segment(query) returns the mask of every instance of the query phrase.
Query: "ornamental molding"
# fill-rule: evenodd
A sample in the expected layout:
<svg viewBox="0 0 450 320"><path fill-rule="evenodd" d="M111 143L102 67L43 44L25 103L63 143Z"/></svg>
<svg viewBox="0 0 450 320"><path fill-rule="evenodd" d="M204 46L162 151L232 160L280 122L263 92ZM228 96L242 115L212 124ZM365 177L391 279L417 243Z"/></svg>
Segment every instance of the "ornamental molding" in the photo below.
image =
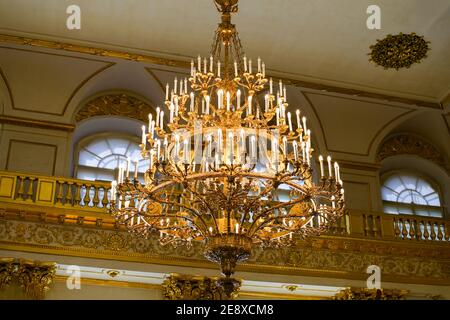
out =
<svg viewBox="0 0 450 320"><path fill-rule="evenodd" d="M383 142L379 148L377 154L377 161L380 162L386 158L398 155L415 155L430 161L444 168L448 171L448 166L446 166L446 162L444 157L434 146L420 138L409 134L399 134L390 137Z"/></svg>
<svg viewBox="0 0 450 320"><path fill-rule="evenodd" d="M43 299L53 282L56 271L56 263L52 262L46 262L9 258L0 258L0 290L8 287L15 279L23 289L28 298L35 299Z"/></svg>
<svg viewBox="0 0 450 320"><path fill-rule="evenodd" d="M404 300L409 292L408 290L394 289L379 289L359 288L355 288L351 287L341 291L335 295L334 300Z"/></svg>
<svg viewBox="0 0 450 320"><path fill-rule="evenodd" d="M122 94L109 94L100 96L89 101L82 107L77 112L75 115L75 121L79 122L86 119L97 116L118 116L132 118L144 122L148 122L148 114L153 111L153 107L141 100L128 94L120 93Z"/></svg>
<svg viewBox="0 0 450 320"><path fill-rule="evenodd" d="M370 57L369 61L381 66L385 69L391 69L410 68L411 65L415 63L419 63L427 57L427 53L430 49L429 44L431 42L424 40L424 36L419 36L414 33L406 34L400 33L396 35L389 34L383 39L378 39L376 44L370 46L371 52L369 53Z"/></svg>
<svg viewBox="0 0 450 320"><path fill-rule="evenodd" d="M298 244L295 248L267 249L253 248L252 257L249 261L237 268L242 271L334 277L363 280L367 279L367 266L374 264L381 268L384 281L412 283L450 285L450 251L447 243L435 244L419 244L402 240L381 241L353 238L322 236ZM204 259L199 242L189 247L160 246L158 236L151 236L147 239L139 238L125 231L117 230L107 230L93 226L56 224L18 220L8 220L4 218L0 220L0 249L17 250L52 254L56 254L127 261L208 268L215 267Z"/></svg>
<svg viewBox="0 0 450 320"><path fill-rule="evenodd" d="M162 290L164 299L169 300L227 300L229 299L221 287L220 288L217 284L218 277L195 276L191 275L182 275L173 273L167 278L166 278L162 284ZM238 289L232 294L232 298L236 298L238 294Z"/></svg>

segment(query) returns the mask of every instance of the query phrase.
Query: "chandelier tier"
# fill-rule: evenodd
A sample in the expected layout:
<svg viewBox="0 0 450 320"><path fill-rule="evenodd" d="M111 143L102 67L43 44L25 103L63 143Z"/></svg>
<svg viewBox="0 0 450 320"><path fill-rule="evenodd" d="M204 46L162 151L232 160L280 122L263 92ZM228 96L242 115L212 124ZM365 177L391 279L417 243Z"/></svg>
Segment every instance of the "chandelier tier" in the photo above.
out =
<svg viewBox="0 0 450 320"><path fill-rule="evenodd" d="M312 161L311 132L308 128L306 118L297 110L292 115L288 110L286 86L280 81L276 83L266 77L265 65L259 57L254 64L245 56L235 27L231 22L231 14L237 11L237 0L214 0L222 18L215 35L210 57L191 62L190 78L175 79L172 88L167 83L165 95L165 108L157 108L155 115L149 114L149 126L142 126L142 157L149 160L149 167L145 174L143 185L138 179L138 171L130 179L130 160L125 168L119 168L118 180L112 182L111 213L131 231L146 237L151 232L159 233L161 243L177 245L201 241L205 243L205 257L219 264L225 277L220 283L229 293L238 283L231 278L237 263L248 259L254 244L279 247L291 244L298 238L321 234L344 213L344 192L338 164L329 158L317 157L321 175L313 176Z"/></svg>

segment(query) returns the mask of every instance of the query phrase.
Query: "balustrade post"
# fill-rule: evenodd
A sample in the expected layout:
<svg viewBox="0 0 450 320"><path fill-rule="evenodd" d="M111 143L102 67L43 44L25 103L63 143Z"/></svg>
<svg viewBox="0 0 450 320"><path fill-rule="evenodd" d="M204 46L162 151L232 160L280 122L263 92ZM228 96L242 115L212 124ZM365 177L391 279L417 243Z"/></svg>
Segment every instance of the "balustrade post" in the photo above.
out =
<svg viewBox="0 0 450 320"><path fill-rule="evenodd" d="M450 228L448 223L446 222L444 222L445 238L445 240L450 241L450 230L449 230Z"/></svg>
<svg viewBox="0 0 450 320"><path fill-rule="evenodd" d="M108 194L109 190L107 187L103 187L103 195L101 203L102 203L102 207L105 208L106 208L109 202L108 198Z"/></svg>
<svg viewBox="0 0 450 320"><path fill-rule="evenodd" d="M19 188L17 194L17 198L22 198L20 199L24 200L24 191L25 177L23 176L19 176L18 179Z"/></svg>
<svg viewBox="0 0 450 320"><path fill-rule="evenodd" d="M34 202L33 198L34 196L34 181L38 179L34 177L29 177L28 180L29 180L29 184L27 190L27 199L25 200L29 201Z"/></svg>
<svg viewBox="0 0 450 320"><path fill-rule="evenodd" d="M76 183L74 184L76 189L75 189L74 206L80 206L81 196L81 191L82 185L78 183Z"/></svg>
<svg viewBox="0 0 450 320"><path fill-rule="evenodd" d="M85 194L83 200L83 204L85 207L89 207L90 199L90 190L91 186L88 184L84 184L85 188Z"/></svg>
<svg viewBox="0 0 450 320"><path fill-rule="evenodd" d="M418 240L422 240L422 232L420 227L423 222L419 220L416 220L416 239Z"/></svg>
<svg viewBox="0 0 450 320"><path fill-rule="evenodd" d="M68 205L72 205L72 187L73 183L71 182L67 182L67 191L65 199L65 204Z"/></svg>
<svg viewBox="0 0 450 320"><path fill-rule="evenodd" d="M430 225L431 240L433 240L433 242L436 238L435 226L434 222L430 221L429 223Z"/></svg>
<svg viewBox="0 0 450 320"><path fill-rule="evenodd" d="M93 188L94 186L94 196L92 201L93 203L93 207L98 207L99 201L100 203L99 196L98 191L99 193L99 187L94 185Z"/></svg>
<svg viewBox="0 0 450 320"><path fill-rule="evenodd" d="M63 204L63 193L64 181L58 180L57 179L57 184L59 188L58 191L56 198L56 203Z"/></svg>

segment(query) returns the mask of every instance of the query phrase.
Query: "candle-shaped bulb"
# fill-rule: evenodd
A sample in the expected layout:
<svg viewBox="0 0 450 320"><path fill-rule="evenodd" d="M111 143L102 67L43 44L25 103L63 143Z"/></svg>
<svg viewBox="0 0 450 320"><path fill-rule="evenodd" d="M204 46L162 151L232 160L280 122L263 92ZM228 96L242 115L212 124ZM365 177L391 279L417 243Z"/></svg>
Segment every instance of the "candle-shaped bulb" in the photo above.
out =
<svg viewBox="0 0 450 320"><path fill-rule="evenodd" d="M136 159L135 163L134 174L134 179L137 180L138 176L138 162Z"/></svg>
<svg viewBox="0 0 450 320"><path fill-rule="evenodd" d="M164 111L161 111L160 114L160 129L163 129L164 127Z"/></svg>
<svg viewBox="0 0 450 320"><path fill-rule="evenodd" d="M210 96L208 94L205 98L206 104L206 114L209 114Z"/></svg>
<svg viewBox="0 0 450 320"><path fill-rule="evenodd" d="M306 118L304 115L302 118L303 125L303 129L304 131L302 132L307 132L306 122Z"/></svg>
<svg viewBox="0 0 450 320"><path fill-rule="evenodd" d="M320 168L321 176L322 177L324 177L324 171L323 158L321 154L319 157Z"/></svg>
<svg viewBox="0 0 450 320"><path fill-rule="evenodd" d="M239 88L236 93L237 104L236 105L236 109L239 110L240 106L240 104L241 92Z"/></svg>
<svg viewBox="0 0 450 320"><path fill-rule="evenodd" d="M127 159L126 173L126 177L129 178L130 165L130 161L131 161L129 157Z"/></svg>
<svg viewBox="0 0 450 320"><path fill-rule="evenodd" d="M194 92L191 92L190 95L190 112L193 112L194 110Z"/></svg>
<svg viewBox="0 0 450 320"><path fill-rule="evenodd" d="M142 140L141 142L143 146L144 144L144 148L145 150L146 142L146 138L145 125L143 125L142 128Z"/></svg>
<svg viewBox="0 0 450 320"><path fill-rule="evenodd" d="M330 178L333 177L332 167L331 160L331 156L327 156L327 160L328 166L329 176Z"/></svg>
<svg viewBox="0 0 450 320"><path fill-rule="evenodd" d="M292 126L291 113L289 112L287 113L288 119L289 131L292 132L293 130Z"/></svg>

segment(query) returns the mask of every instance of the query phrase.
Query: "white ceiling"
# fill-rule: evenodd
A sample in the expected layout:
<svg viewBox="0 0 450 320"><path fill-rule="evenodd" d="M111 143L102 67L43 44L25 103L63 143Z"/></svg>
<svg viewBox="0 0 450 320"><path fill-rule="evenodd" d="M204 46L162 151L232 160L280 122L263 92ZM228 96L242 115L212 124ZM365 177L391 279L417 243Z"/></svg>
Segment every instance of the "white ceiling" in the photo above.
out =
<svg viewBox="0 0 450 320"><path fill-rule="evenodd" d="M366 28L367 6L374 2L366 0L314 1L274 0L241 0L238 12L233 18L238 28L246 53L255 58L259 55L264 59L270 72L301 80L429 101L440 102L447 96L450 90L450 2L446 0L425 1L421 0L380 0L376 2L381 8L381 30L370 30ZM0 33L18 35L87 44L93 46L172 57L184 60L199 54L208 55L213 34L219 18L212 0L173 0L159 1L137 0L78 0L82 14L81 30L66 30L66 8L75 1L57 0L0 0ZM431 42L431 50L426 60L405 70L386 70L368 62L369 46L388 34L416 32Z"/></svg>

